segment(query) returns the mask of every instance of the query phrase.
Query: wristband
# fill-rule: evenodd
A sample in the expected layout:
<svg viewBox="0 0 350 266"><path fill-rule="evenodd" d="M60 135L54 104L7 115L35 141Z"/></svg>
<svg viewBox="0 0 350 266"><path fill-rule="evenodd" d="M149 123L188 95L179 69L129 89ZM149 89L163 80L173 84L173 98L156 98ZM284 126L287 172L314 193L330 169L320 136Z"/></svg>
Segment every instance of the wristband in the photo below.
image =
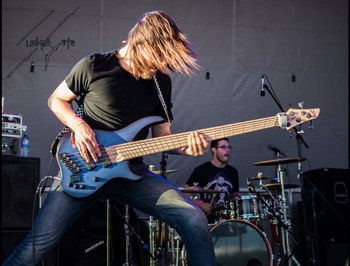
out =
<svg viewBox="0 0 350 266"><path fill-rule="evenodd" d="M200 206L203 201L199 201L197 205L200 207Z"/></svg>
<svg viewBox="0 0 350 266"><path fill-rule="evenodd" d="M69 125L68 125L74 132L75 130L74 131L75 120L76 120L80 118L78 115L76 115L69 120Z"/></svg>
<svg viewBox="0 0 350 266"><path fill-rule="evenodd" d="M82 123L86 123L85 122L84 120L79 120L81 121L77 122L75 128L82 124Z"/></svg>
<svg viewBox="0 0 350 266"><path fill-rule="evenodd" d="M78 116L76 116L72 119L74 119L72 128L73 130L74 133L76 129L76 128L83 123L86 123L83 119Z"/></svg>

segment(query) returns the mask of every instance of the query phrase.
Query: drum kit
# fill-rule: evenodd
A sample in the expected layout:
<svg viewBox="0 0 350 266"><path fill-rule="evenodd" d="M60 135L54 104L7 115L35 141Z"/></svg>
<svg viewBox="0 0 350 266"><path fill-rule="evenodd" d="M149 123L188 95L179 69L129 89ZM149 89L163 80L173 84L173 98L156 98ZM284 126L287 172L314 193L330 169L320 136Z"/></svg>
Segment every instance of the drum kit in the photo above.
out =
<svg viewBox="0 0 350 266"><path fill-rule="evenodd" d="M237 265L265 265L270 266L274 265L274 259L276 256L277 265L291 265L291 260L297 261L291 253L290 238L293 238L290 231L291 222L288 217L287 212L288 207L285 195L285 190L300 187L296 184L284 183L283 170L280 165L301 162L307 159L302 158L278 158L273 160L254 163L255 166L277 166L277 183L264 184L263 180L273 179L273 177L265 177L260 171L256 177L248 178L247 181L249 194L235 198L230 204L230 209L215 212L216 217L215 224L209 224L210 232L213 240L216 257L218 265L226 266ZM185 245L181 242L181 238L175 230L150 216L148 223L149 227L150 253L155 257L162 252L168 255L169 266L188 266ZM270 244L266 234L258 224L261 220L269 220L271 227L277 231L272 233L275 240L280 246L280 251L278 256L274 255ZM213 193L221 193L217 190L207 189L196 187L180 189L183 193ZM259 188L265 190L267 193L258 193L252 183L252 181L259 181ZM155 266L159 265L151 258L150 265ZM275 196L271 192L275 192Z"/></svg>

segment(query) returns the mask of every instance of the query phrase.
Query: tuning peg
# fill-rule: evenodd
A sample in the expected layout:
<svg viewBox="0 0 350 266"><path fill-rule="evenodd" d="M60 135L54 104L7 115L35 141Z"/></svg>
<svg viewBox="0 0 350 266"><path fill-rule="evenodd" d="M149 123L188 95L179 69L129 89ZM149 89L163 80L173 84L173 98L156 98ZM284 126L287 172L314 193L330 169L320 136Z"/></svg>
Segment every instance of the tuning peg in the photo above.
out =
<svg viewBox="0 0 350 266"><path fill-rule="evenodd" d="M302 126L300 124L299 130L296 132L299 134L303 134L305 132L302 130Z"/></svg>
<svg viewBox="0 0 350 266"><path fill-rule="evenodd" d="M303 108L303 106L304 102L300 102L299 104L298 102L298 108L299 106L302 110Z"/></svg>
<svg viewBox="0 0 350 266"><path fill-rule="evenodd" d="M309 129L314 130L313 124L311 119L309 126Z"/></svg>

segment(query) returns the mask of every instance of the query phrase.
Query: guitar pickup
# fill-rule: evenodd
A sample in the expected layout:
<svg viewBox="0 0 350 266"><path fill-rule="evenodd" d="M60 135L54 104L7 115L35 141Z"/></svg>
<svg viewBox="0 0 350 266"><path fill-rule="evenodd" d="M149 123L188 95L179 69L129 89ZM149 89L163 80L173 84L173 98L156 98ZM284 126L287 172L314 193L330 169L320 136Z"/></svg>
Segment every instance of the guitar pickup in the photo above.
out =
<svg viewBox="0 0 350 266"><path fill-rule="evenodd" d="M102 163L103 167L106 168L110 166L111 164L112 166L112 164L108 156L106 150L105 152L104 146L100 144L99 147L99 148L101 152L102 156L99 158Z"/></svg>
<svg viewBox="0 0 350 266"><path fill-rule="evenodd" d="M82 159L83 161L88 170L89 171L94 170L92 169L96 168L96 164L95 163L92 159L89 153L90 161L88 164L86 161L82 156Z"/></svg>

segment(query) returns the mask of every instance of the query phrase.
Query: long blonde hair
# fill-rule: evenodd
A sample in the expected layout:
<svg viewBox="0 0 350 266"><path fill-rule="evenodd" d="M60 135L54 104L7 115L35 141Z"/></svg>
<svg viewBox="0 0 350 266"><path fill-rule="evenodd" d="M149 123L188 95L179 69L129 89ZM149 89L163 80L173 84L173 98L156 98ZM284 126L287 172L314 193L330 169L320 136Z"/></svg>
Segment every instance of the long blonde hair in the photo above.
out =
<svg viewBox="0 0 350 266"><path fill-rule="evenodd" d="M151 78L149 73L152 68L160 71L166 74L170 74L172 71L190 76L194 71L194 69L198 69L199 65L197 64L198 56L195 52L192 44L188 41L186 37L179 29L174 22L168 15L161 11L152 11L144 14L128 34L128 40L123 42L123 45L128 44L128 48L125 56L131 61L130 69L132 74L136 79L143 78ZM144 58L141 53L141 49L147 53L148 58L148 62L152 62L151 66L145 62ZM163 64L164 60L167 62L167 65Z"/></svg>

